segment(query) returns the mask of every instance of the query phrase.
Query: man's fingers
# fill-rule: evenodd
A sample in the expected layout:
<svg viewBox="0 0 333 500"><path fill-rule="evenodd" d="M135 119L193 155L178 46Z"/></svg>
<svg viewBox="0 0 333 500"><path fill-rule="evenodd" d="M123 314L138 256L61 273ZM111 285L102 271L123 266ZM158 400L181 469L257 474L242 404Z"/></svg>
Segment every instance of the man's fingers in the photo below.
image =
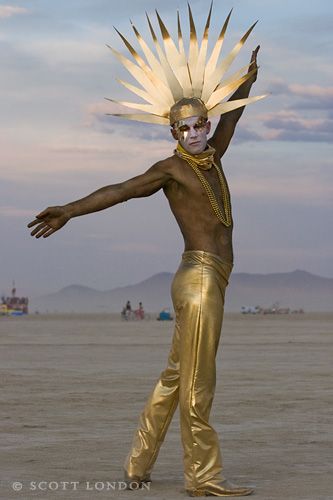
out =
<svg viewBox="0 0 333 500"><path fill-rule="evenodd" d="M30 228L37 224L40 224L41 222L41 220L40 219L36 219L34 220L27 225L28 228Z"/></svg>
<svg viewBox="0 0 333 500"><path fill-rule="evenodd" d="M55 232L56 232L56 229L52 229L52 228L50 229L46 232L43 234L43 238L47 238L48 237Z"/></svg>
<svg viewBox="0 0 333 500"><path fill-rule="evenodd" d="M50 228L51 227L47 226L45 227L39 231L36 235L36 238L39 238L48 232L49 232Z"/></svg>
<svg viewBox="0 0 333 500"><path fill-rule="evenodd" d="M258 69L257 62L257 55L260 48L260 45L258 45L252 52L251 60L250 63L249 68L249 72L254 69Z"/></svg>
<svg viewBox="0 0 333 500"><path fill-rule="evenodd" d="M38 232L45 228L49 228L49 226L44 222L40 223L31 233L30 232L31 236L35 236Z"/></svg>
<svg viewBox="0 0 333 500"><path fill-rule="evenodd" d="M252 62L256 61L257 55L260 48L260 45L258 45L254 51L253 50L251 60Z"/></svg>

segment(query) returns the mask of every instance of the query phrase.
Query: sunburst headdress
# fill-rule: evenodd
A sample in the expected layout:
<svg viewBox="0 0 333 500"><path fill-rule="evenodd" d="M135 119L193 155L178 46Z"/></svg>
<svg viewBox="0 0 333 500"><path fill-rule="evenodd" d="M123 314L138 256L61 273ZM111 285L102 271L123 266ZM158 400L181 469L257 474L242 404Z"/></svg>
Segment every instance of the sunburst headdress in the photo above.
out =
<svg viewBox="0 0 333 500"><path fill-rule="evenodd" d="M231 15L231 10L225 21L207 62L208 37L213 1L209 11L201 44L199 45L191 9L188 4L189 15L190 35L188 58L185 51L179 15L177 12L178 30L178 48L175 44L157 11L156 14L163 41L163 47L159 42L148 15L147 19L152 38L156 50L157 58L131 21L132 27L145 58L145 61L122 34L115 28L132 56L135 62L127 58L113 48L108 46L117 58L138 82L142 86L140 88L122 80L117 80L129 90L147 102L141 104L121 101L117 103L144 112L133 114L126 114L112 113L113 116L120 116L127 119L150 123L168 125L191 116L204 116L210 118L233 110L262 99L264 95L229 101L221 102L244 82L252 76L256 69L249 70L250 65L243 67L227 79L222 79L253 29L256 23L251 26L241 39L220 63L219 58L229 20ZM111 99L107 99L113 102L118 102Z"/></svg>

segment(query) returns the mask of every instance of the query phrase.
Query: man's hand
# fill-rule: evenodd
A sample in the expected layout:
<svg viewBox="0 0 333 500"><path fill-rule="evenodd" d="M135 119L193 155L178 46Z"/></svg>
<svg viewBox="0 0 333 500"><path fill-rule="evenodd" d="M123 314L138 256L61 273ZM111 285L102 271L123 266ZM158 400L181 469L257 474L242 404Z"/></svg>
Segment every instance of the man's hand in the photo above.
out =
<svg viewBox="0 0 333 500"><path fill-rule="evenodd" d="M256 81L257 77L257 72L258 68L257 63L257 55L260 48L260 45L258 45L254 51L252 53L250 64L248 71L249 72L253 70L254 69L256 70L253 75L251 79L253 84Z"/></svg>
<svg viewBox="0 0 333 500"><path fill-rule="evenodd" d="M29 223L27 227L30 228L34 226L38 226L31 232L31 236L34 236L39 239L42 235L45 238L49 236L58 230L66 224L70 219L67 208L60 206L55 207L50 207L46 209L37 215L35 220Z"/></svg>

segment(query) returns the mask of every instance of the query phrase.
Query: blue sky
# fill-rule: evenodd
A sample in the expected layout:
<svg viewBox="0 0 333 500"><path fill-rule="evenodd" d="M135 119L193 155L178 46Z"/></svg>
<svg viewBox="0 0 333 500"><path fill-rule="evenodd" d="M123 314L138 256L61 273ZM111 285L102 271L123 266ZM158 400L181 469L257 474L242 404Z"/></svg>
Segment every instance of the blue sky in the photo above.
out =
<svg viewBox="0 0 333 500"><path fill-rule="evenodd" d="M158 160L171 154L175 144L165 127L124 122L104 116L112 107L104 98L126 99L130 97L114 78L128 76L104 44L109 44L125 53L122 43L114 31L113 25L132 39L129 17L143 34L147 34L145 10L153 16L155 6L172 33L176 33L175 12L177 7L186 26L187 4L182 0L140 0L121 2L101 0L14 1L0 2L1 118L0 201L1 258L0 293L9 289L14 278L20 291L35 294L53 291L72 283L80 283L102 289L135 282L157 272L176 270L183 247L181 236L161 192L148 199L133 200L107 211L73 220L60 232L46 240L31 239L25 225L47 205L63 204L83 196L99 187L125 179L145 170ZM332 152L333 111L332 61L333 9L331 2L322 0L316 2L244 0L214 0L212 40L217 33L230 9L234 8L226 42L227 51L256 19L260 20L234 65L234 70L246 63L256 45L261 44L259 55L260 73L252 94L271 93L270 98L248 107L243 116L231 145L224 159L224 168L231 187L235 224L234 237L235 271L258 272L280 272L301 269L333 278L332 210L333 190ZM201 35L210 2L193 0L191 4L198 30Z"/></svg>

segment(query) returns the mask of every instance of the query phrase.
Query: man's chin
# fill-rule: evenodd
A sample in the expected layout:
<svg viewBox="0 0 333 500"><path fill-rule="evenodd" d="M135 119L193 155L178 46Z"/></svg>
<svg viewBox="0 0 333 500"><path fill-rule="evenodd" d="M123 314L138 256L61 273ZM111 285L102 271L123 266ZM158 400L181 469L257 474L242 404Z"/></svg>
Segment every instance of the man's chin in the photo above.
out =
<svg viewBox="0 0 333 500"><path fill-rule="evenodd" d="M204 150L206 148L201 145L197 145L199 146L189 146L185 148L187 152L193 155L196 155L202 153Z"/></svg>

